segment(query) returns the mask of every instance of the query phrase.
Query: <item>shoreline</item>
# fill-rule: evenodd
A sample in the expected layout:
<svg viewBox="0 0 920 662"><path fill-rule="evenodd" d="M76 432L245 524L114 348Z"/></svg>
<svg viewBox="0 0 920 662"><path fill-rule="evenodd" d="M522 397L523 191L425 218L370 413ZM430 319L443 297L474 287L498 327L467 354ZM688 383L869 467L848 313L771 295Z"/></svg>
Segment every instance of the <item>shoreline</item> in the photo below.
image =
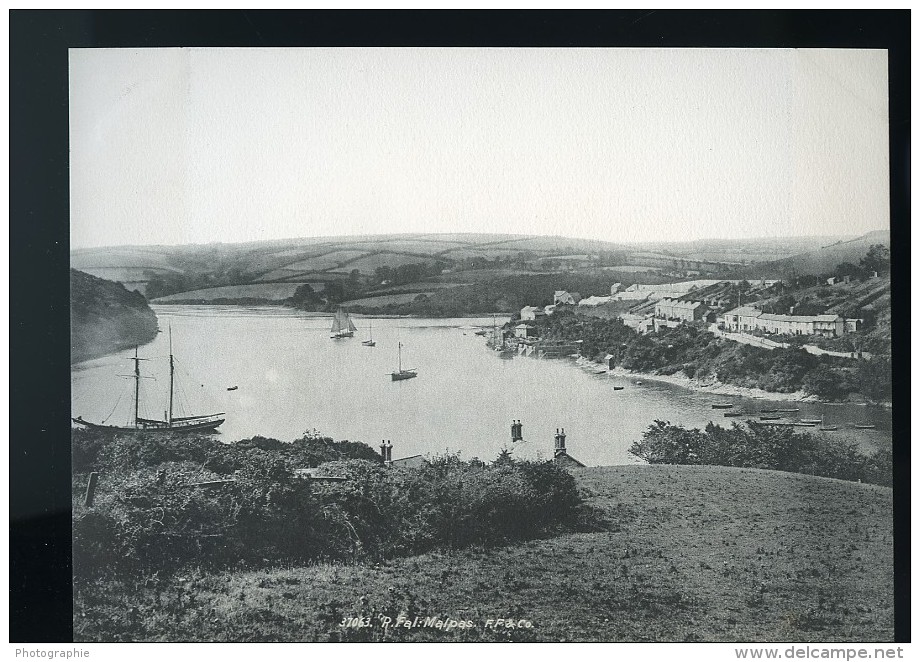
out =
<svg viewBox="0 0 920 662"><path fill-rule="evenodd" d="M801 390L787 393L772 392L761 389L727 384L714 380L706 382L680 375L661 375L631 371L621 367L606 370L609 375L620 377L635 378L666 383L697 392L724 396L783 402L817 403L831 405L856 405L869 406L874 405L891 410L891 403L851 402L838 402L822 400L817 396L809 394ZM575 362L581 366L588 366L600 368L606 367L604 363L595 361L582 357Z"/></svg>

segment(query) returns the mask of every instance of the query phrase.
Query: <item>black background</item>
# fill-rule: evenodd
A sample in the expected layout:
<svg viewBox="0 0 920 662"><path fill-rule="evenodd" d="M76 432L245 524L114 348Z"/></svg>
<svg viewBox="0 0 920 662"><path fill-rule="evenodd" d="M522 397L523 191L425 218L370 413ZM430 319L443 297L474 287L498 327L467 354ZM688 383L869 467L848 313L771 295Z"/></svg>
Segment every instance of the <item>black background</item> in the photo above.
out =
<svg viewBox="0 0 920 662"><path fill-rule="evenodd" d="M70 467L68 116L68 47L253 46L299 46L800 47L889 48L892 294L896 309L909 311L910 256L909 251L910 11L365 11L48 11L10 10L10 642L72 642ZM910 641L910 399L908 314L893 316L894 388L895 641Z"/></svg>

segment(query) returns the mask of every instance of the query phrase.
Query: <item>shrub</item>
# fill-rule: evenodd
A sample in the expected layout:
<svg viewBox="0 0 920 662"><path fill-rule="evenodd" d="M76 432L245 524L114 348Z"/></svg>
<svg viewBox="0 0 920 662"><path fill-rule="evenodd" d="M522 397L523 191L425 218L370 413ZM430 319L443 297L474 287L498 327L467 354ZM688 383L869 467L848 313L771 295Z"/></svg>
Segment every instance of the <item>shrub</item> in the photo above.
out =
<svg viewBox="0 0 920 662"><path fill-rule="evenodd" d="M728 429L710 423L705 430L691 429L657 420L643 435L642 440L632 443L630 453L652 464L679 464L728 466L772 469L856 481L860 481L891 485L891 453L880 451L870 457L860 454L855 445L808 433L800 433L788 427L734 424Z"/></svg>
<svg viewBox="0 0 920 662"><path fill-rule="evenodd" d="M192 565L211 567L334 559L381 558L425 551L433 548L499 544L578 526L586 513L572 476L552 462L509 462L487 465L479 460L464 462L453 456L437 458L421 469L383 467L378 459L337 459L323 464L328 475L345 477L346 481L315 481L296 475L296 469L327 456L367 455L368 448L309 435L291 445L259 437L235 444L210 443L206 438L179 440L173 445L159 438L125 435L101 442L93 468L103 470L94 508L85 510L77 497L83 482L74 480L74 566L76 577L91 578L111 572L135 572Z"/></svg>

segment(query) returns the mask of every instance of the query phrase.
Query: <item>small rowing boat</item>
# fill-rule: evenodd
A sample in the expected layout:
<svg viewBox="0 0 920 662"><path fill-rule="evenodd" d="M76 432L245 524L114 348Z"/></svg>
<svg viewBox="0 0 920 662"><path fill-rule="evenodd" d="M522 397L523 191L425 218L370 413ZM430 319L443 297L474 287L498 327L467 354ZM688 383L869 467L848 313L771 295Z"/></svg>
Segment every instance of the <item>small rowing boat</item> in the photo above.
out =
<svg viewBox="0 0 920 662"><path fill-rule="evenodd" d="M875 429L877 425L871 424L854 424L854 428L859 429Z"/></svg>
<svg viewBox="0 0 920 662"><path fill-rule="evenodd" d="M714 403L710 406L714 409L728 409L733 407L733 403Z"/></svg>

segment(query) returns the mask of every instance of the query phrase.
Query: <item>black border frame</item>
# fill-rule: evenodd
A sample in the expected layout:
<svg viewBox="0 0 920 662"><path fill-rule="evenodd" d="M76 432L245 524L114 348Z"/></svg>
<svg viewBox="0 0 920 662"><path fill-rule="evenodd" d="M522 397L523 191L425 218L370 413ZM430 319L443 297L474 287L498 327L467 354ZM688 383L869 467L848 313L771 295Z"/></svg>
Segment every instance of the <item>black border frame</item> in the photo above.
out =
<svg viewBox="0 0 920 662"><path fill-rule="evenodd" d="M194 46L327 46L736 47L883 48L889 51L889 85L892 290L895 306L910 311L910 198L909 179L910 103L910 10L604 11L462 10L374 11L118 10L10 10L10 32L10 642L72 642L69 402L69 297L68 48ZM909 314L895 316L892 329L894 398L895 642L910 642L910 367Z"/></svg>

